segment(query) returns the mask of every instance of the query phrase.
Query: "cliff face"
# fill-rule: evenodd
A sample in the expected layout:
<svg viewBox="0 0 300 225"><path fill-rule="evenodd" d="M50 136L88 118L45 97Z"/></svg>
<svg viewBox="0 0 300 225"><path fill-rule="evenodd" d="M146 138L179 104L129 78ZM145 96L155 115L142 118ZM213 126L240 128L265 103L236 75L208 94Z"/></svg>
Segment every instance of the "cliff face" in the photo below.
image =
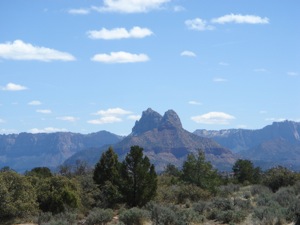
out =
<svg viewBox="0 0 300 225"><path fill-rule="evenodd" d="M155 164L158 170L163 170L168 163L173 163L180 167L188 153L194 153L201 149L205 151L207 160L211 161L214 166L220 169L230 169L237 157L229 150L224 148L211 139L200 137L183 129L179 116L173 110L169 110L162 116L151 109L144 111L141 118L132 129L132 133L114 146L115 151L122 157L129 151L131 146L136 145L143 147L145 153ZM148 126L150 122L152 126Z"/></svg>
<svg viewBox="0 0 300 225"><path fill-rule="evenodd" d="M174 110L168 110L163 116L149 108L143 112L140 120L136 122L134 127L132 129L132 133L119 142L113 145L114 150L122 160L130 150L130 146L138 145L144 149L144 154L150 158L151 162L155 164L157 172L164 170L165 166L170 163L180 167L186 158L187 154L191 153L195 153L200 149L205 151L207 160L211 161L215 167L221 170L231 170L232 166L236 159L236 156L229 150L221 146L211 139L200 137L183 129L180 119ZM107 150L107 148L94 148L79 152L66 161L67 164L72 164L78 159L88 161L91 165L95 165L98 161L103 151Z"/></svg>
<svg viewBox="0 0 300 225"><path fill-rule="evenodd" d="M77 152L90 147L100 147L109 144L113 144L121 140L123 138L105 131L101 131L99 132L85 135L66 132L54 133L49 134L41 133L37 134L25 133L6 135L0 135L0 168L8 166L17 171L24 171L35 167L42 166L53 168L57 167L70 157Z"/></svg>
<svg viewBox="0 0 300 225"><path fill-rule="evenodd" d="M207 137L211 138L223 146L230 149L234 152L238 152L243 157L252 160L264 168L268 168L273 166L280 165L286 166L296 170L300 170L300 123L291 121L284 121L282 122L276 122L261 129L256 130L236 129L225 130L217 131L197 130L193 133L203 137Z"/></svg>

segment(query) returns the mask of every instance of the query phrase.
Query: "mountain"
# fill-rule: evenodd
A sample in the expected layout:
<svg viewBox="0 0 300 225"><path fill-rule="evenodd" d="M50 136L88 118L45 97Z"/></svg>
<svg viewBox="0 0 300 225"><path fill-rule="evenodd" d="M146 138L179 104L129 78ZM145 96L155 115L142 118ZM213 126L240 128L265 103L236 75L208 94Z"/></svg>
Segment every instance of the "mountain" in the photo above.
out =
<svg viewBox="0 0 300 225"><path fill-rule="evenodd" d="M157 171L162 171L167 164L170 163L181 166L188 153L196 153L199 148L205 151L207 160L211 161L214 166L222 170L226 170L231 169L232 165L236 159L236 157L230 150L226 149L211 139L198 136L183 129L180 119L174 110L169 110L162 116L150 108L143 112L140 120L136 122L134 127L132 129L132 133L119 142L112 146L122 160L129 151L131 146L138 145L144 149L144 152L156 166ZM98 153L90 163L94 164L98 161L101 154L105 149L91 149L80 152L71 157L66 163L74 162L76 158L82 160L86 159L85 155L90 156Z"/></svg>
<svg viewBox="0 0 300 225"><path fill-rule="evenodd" d="M193 133L203 137L211 138L223 146L230 149L234 152L238 152L243 157L253 161L265 168L278 165L286 166L300 171L300 123L291 121L284 121L282 122L276 122L261 129L256 130L238 129L223 130L219 131L197 130Z"/></svg>
<svg viewBox="0 0 300 225"><path fill-rule="evenodd" d="M121 137L106 131L102 131L85 135L81 134L67 132L49 133L51 134L41 133L35 134L29 133L25 133L4 135L0 135L0 168L8 166L17 171L21 172L39 166L45 166L51 168L55 168L64 162L68 158L77 152L90 147L100 147L104 145L117 143L122 139Z"/></svg>

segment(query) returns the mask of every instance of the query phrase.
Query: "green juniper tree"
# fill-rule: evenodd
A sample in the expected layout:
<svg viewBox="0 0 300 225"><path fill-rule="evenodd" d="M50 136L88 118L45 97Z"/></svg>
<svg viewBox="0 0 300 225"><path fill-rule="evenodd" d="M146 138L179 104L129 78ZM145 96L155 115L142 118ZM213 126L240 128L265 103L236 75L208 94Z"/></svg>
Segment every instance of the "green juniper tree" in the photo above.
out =
<svg viewBox="0 0 300 225"><path fill-rule="evenodd" d="M155 196L157 187L157 175L153 164L150 164L150 160L147 156L143 156L143 149L138 146L132 146L130 151L127 155L125 159L122 164L121 172L122 180L122 192L124 197L127 204L132 207L139 206L143 206Z"/></svg>
<svg viewBox="0 0 300 225"><path fill-rule="evenodd" d="M214 191L215 187L220 183L220 178L216 170L212 167L211 163L206 161L205 159L205 155L204 151L200 150L199 150L197 155L193 154L188 155L186 160L183 165L182 174L182 180L183 180L189 183L194 184L200 187L201 188L209 190Z"/></svg>
<svg viewBox="0 0 300 225"><path fill-rule="evenodd" d="M93 176L93 179L100 189L102 193L102 199L106 207L107 206L112 207L121 201L122 197L120 190L121 181L120 172L121 164L118 160L118 155L114 151L111 146L107 151L103 153L99 161L96 165Z"/></svg>
<svg viewBox="0 0 300 225"><path fill-rule="evenodd" d="M243 183L248 182L252 184L255 184L260 182L261 178L261 169L258 167L254 167L253 163L249 160L246 160L240 159L236 161L232 169L234 173L234 177L236 178L239 183Z"/></svg>

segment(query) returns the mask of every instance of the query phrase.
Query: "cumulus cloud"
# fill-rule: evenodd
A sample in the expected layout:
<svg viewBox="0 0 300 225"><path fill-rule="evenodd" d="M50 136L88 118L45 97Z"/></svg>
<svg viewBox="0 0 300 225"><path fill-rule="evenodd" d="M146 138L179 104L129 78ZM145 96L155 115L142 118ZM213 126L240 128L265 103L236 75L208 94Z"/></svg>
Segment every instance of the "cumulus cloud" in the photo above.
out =
<svg viewBox="0 0 300 225"><path fill-rule="evenodd" d="M94 114L96 115L106 116L119 115L127 115L133 113L131 112L118 107L116 108L110 108L106 110L99 110L99 111Z"/></svg>
<svg viewBox="0 0 300 225"><path fill-rule="evenodd" d="M33 46L32 44L26 43L21 40L15 40L14 42L10 42L2 44L0 44L0 58L8 59L13 60L36 60L41 61L48 62L56 60L65 61L74 61L75 57L69 53L58 51L54 49L46 48L45 47Z"/></svg>
<svg viewBox="0 0 300 225"><path fill-rule="evenodd" d="M42 129L34 128L27 131L30 133L48 133L61 132L65 132L68 130L64 128L62 128L47 127Z"/></svg>
<svg viewBox="0 0 300 225"><path fill-rule="evenodd" d="M104 124L112 123L121 122L122 120L121 118L114 116L105 116L98 119L90 120L89 119L88 123L97 125Z"/></svg>
<svg viewBox="0 0 300 225"><path fill-rule="evenodd" d="M287 74L290 76L297 76L300 75L296 72L288 72Z"/></svg>
<svg viewBox="0 0 300 225"><path fill-rule="evenodd" d="M87 121L88 123L93 124L106 124L111 123L122 122L124 117L124 116L128 115L127 118L127 119L131 119L131 120L135 118L136 120L137 116L133 115L131 115L132 113L131 111L125 110L121 108L117 107L115 108L111 108L104 110L100 110L95 113L92 114L100 116L100 118L92 120Z"/></svg>
<svg viewBox="0 0 300 225"><path fill-rule="evenodd" d="M214 27L210 25L207 24L207 21L204 20L200 18L196 18L191 20L187 20L185 21L185 25L186 25L188 29L193 30L201 31L210 30L214 30Z"/></svg>
<svg viewBox="0 0 300 225"><path fill-rule="evenodd" d="M192 120L197 123L204 124L212 124L225 125L229 124L230 121L234 119L235 119L235 117L231 115L227 114L223 112L210 112L202 115L196 116L191 117Z"/></svg>
<svg viewBox="0 0 300 225"><path fill-rule="evenodd" d="M90 13L90 10L88 9L81 8L79 9L72 9L68 10L69 15L70 14L79 15L86 15Z"/></svg>
<svg viewBox="0 0 300 225"><path fill-rule="evenodd" d="M198 56L193 52L191 51L183 51L183 53L182 51L180 55L183 56L194 57Z"/></svg>
<svg viewBox="0 0 300 225"><path fill-rule="evenodd" d="M174 6L173 10L174 8L174 12L179 12L187 10L182 6L178 5L177 5L175 6Z"/></svg>
<svg viewBox="0 0 300 225"><path fill-rule="evenodd" d="M34 100L30 102L29 101L28 105L35 106L41 105L42 103L41 102L37 100Z"/></svg>
<svg viewBox="0 0 300 225"><path fill-rule="evenodd" d="M192 100L188 102L188 104L195 105L202 105L202 103L197 101Z"/></svg>
<svg viewBox="0 0 300 225"><path fill-rule="evenodd" d="M172 0L104 0L103 2L103 6L99 7L91 7L95 10L101 12L111 12L130 13L139 13L148 12L152 10L160 9L163 5L164 4L171 1Z"/></svg>
<svg viewBox="0 0 300 225"><path fill-rule="evenodd" d="M219 65L222 66L229 66L229 63L223 62L219 62Z"/></svg>
<svg viewBox="0 0 300 225"><path fill-rule="evenodd" d="M211 22L214 23L222 24L229 23L234 23L245 24L243 23L250 24L268 24L269 22L269 18L265 17L263 18L259 16L253 15L249 15L233 14L229 14L221 17L212 19Z"/></svg>
<svg viewBox="0 0 300 225"><path fill-rule="evenodd" d="M53 112L51 110L47 109L38 109L40 110L36 110L36 112L44 114L50 114Z"/></svg>
<svg viewBox="0 0 300 225"><path fill-rule="evenodd" d="M149 60L149 57L145 54L134 54L126 52L121 51L119 52L112 52L109 54L97 54L94 56L93 56L91 60L93 61L105 63L128 63L145 62Z"/></svg>
<svg viewBox="0 0 300 225"><path fill-rule="evenodd" d="M225 82L228 80L220 77L217 77L213 79L213 82Z"/></svg>
<svg viewBox="0 0 300 225"><path fill-rule="evenodd" d="M131 115L127 117L129 120L133 120L136 121L140 119L142 117L139 115Z"/></svg>
<svg viewBox="0 0 300 225"><path fill-rule="evenodd" d="M8 83L6 86L2 87L0 87L1 90L6 91L18 91L27 90L28 88L24 86L17 84L12 83Z"/></svg>
<svg viewBox="0 0 300 225"><path fill-rule="evenodd" d="M56 119L69 122L74 122L78 120L78 118L71 116L66 116L62 117L57 117Z"/></svg>
<svg viewBox="0 0 300 225"><path fill-rule="evenodd" d="M150 29L146 28L143 28L136 26L129 30L124 29L126 28L116 28L109 30L105 28L102 28L102 29L98 31L96 30L92 30L87 32L89 38L94 39L100 39L109 40L116 39L135 38L143 38L152 35L153 33Z"/></svg>
<svg viewBox="0 0 300 225"><path fill-rule="evenodd" d="M282 122L288 119L284 118L267 118L264 120L268 121L277 122Z"/></svg>

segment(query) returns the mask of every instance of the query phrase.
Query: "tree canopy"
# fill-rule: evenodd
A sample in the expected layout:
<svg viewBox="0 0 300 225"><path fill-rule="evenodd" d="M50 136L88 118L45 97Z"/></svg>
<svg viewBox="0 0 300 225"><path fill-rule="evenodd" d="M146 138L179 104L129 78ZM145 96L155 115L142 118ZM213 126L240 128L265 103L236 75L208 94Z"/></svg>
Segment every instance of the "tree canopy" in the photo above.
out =
<svg viewBox="0 0 300 225"><path fill-rule="evenodd" d="M252 184L258 183L260 182L261 174L261 169L258 167L254 167L253 163L249 160L246 160L240 159L236 161L232 169L234 173L234 177L236 178L239 183L243 183L248 182Z"/></svg>
<svg viewBox="0 0 300 225"><path fill-rule="evenodd" d="M193 154L188 155L186 160L183 165L182 174L182 180L183 180L189 183L194 184L204 189L212 190L216 187L215 186L219 184L220 180L220 178L216 170L212 167L211 163L206 161L205 158L205 154L202 150L198 150L198 151L197 155Z"/></svg>
<svg viewBox="0 0 300 225"><path fill-rule="evenodd" d="M143 156L143 148L136 146L132 146L130 151L127 155L125 159L122 164L121 170L122 182L122 191L126 201L128 205L133 207L138 206L143 206L154 197L156 192L157 186L157 175L153 164L150 164L150 160L147 156Z"/></svg>

